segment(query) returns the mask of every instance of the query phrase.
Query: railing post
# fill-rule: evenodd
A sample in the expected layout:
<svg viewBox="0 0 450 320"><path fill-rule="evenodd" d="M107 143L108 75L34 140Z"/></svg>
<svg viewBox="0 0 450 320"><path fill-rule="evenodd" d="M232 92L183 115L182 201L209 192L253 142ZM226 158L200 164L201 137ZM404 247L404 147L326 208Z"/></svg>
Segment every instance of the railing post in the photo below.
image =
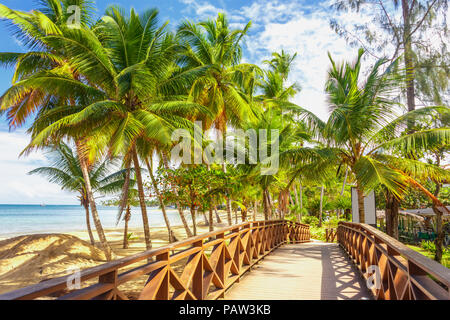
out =
<svg viewBox="0 0 450 320"><path fill-rule="evenodd" d="M197 247L201 248L201 251L197 253L200 257L196 267L195 268L193 276L192 288L192 292L197 299L199 300L203 300L206 294L204 291L203 282L204 267L203 258L203 249L204 251L203 244L203 240L199 240L199 241L193 243L193 247Z"/></svg>
<svg viewBox="0 0 450 320"><path fill-rule="evenodd" d="M97 300L113 300L115 297L115 292L117 287L117 283L118 275L117 269L116 269L112 271L103 275L99 276L99 283L106 284L104 283L109 283L113 284L113 288L110 291L106 292L95 298Z"/></svg>

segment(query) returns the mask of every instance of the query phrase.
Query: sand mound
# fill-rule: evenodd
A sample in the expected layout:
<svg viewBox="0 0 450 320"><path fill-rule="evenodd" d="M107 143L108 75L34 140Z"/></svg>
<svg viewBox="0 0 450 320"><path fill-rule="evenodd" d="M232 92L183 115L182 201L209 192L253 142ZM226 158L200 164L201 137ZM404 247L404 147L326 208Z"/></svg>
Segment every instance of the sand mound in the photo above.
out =
<svg viewBox="0 0 450 320"><path fill-rule="evenodd" d="M61 276L73 272L74 268L84 269L90 267L106 262L105 254L99 249L93 246L89 243L71 235L61 234L36 234L32 235L21 236L1 241L0 242L0 293L11 291L22 287L40 282L47 279Z"/></svg>

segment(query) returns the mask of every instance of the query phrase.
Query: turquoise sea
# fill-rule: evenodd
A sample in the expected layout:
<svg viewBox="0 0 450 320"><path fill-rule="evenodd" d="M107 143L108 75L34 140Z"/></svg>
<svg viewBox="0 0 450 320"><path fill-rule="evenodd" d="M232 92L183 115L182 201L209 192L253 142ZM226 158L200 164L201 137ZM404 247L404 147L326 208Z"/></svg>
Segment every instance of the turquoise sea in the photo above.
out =
<svg viewBox="0 0 450 320"><path fill-rule="evenodd" d="M0 238L6 238L11 236L38 233L49 233L86 230L85 213L84 208L78 205L9 205L0 204ZM120 221L116 227L117 207L103 207L99 206L98 210L101 221L104 228L113 228L122 229L124 222ZM161 210L156 207L148 207L149 222L151 227L160 227L165 226ZM130 228L142 226L142 218L140 208L132 208L132 216L129 224ZM177 211L173 209L168 209L169 220L173 226L182 224ZM94 225L91 216L91 225L94 229Z"/></svg>

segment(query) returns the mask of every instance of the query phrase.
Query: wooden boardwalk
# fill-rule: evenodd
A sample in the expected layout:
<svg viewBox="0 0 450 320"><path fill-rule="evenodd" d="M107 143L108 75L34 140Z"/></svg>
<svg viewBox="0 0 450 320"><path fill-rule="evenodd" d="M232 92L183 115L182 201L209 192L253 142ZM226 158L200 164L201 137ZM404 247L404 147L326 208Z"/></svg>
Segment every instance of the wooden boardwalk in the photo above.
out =
<svg viewBox="0 0 450 320"><path fill-rule="evenodd" d="M225 300L318 300L371 299L371 296L357 269L353 266L344 252L337 244L316 242L302 244L286 245L279 248L265 258L249 272L242 276L240 282L233 285L225 294Z"/></svg>

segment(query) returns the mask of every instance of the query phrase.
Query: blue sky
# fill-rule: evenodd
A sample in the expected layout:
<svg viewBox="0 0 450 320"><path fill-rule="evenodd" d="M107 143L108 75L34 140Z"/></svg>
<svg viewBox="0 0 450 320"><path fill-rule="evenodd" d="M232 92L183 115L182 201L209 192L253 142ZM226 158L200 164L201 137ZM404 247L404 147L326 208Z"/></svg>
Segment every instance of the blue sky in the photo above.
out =
<svg viewBox="0 0 450 320"><path fill-rule="evenodd" d="M147 8L158 7L161 21L169 20L172 28L185 18L197 20L214 17L219 12L226 12L233 26L242 26L251 20L252 26L244 48L244 60L251 63L259 63L269 57L271 52L283 50L299 53L293 69L290 81L296 81L303 87L302 92L295 97L294 102L314 112L325 120L327 116L326 97L323 92L328 64L328 51L338 60L355 58L356 49L351 48L329 28L329 19L333 13L328 8L328 0L319 1L309 0L223 0L217 1L197 0L165 0L161 1L121 0L114 1L106 0L98 0L97 5L99 17L108 4L118 4L126 8L134 7L138 12ZM50 184L44 179L37 176L28 176L26 173L36 167L47 164L45 157L42 153L34 153L27 157L18 159L18 155L28 142L28 138L24 133L25 128L9 132L4 118L0 118L0 203L34 204L38 203L59 204L77 204L75 195L60 190L58 186ZM10 35L6 23L0 21L0 52L18 52L25 50L15 38ZM14 9L29 11L37 7L34 0L1 0L2 4ZM0 78L0 90L2 94L10 85L12 70L1 69ZM362 17L348 13L341 16L342 21L349 24Z"/></svg>

